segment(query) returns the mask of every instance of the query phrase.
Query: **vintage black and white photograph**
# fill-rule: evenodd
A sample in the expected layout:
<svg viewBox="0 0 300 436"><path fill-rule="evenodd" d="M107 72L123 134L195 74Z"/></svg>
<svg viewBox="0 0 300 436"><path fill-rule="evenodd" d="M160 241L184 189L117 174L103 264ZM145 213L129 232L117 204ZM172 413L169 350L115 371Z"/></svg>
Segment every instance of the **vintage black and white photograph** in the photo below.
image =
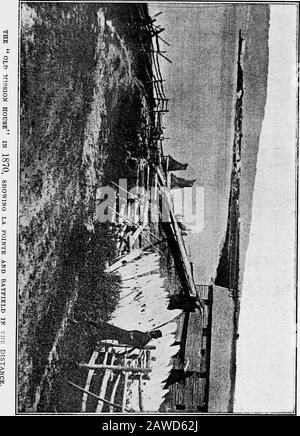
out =
<svg viewBox="0 0 300 436"><path fill-rule="evenodd" d="M19 2L19 111L17 261L17 353L16 412L22 414L150 414L295 414L296 249L297 65L298 6L294 3L174 2L44 2Z"/></svg>

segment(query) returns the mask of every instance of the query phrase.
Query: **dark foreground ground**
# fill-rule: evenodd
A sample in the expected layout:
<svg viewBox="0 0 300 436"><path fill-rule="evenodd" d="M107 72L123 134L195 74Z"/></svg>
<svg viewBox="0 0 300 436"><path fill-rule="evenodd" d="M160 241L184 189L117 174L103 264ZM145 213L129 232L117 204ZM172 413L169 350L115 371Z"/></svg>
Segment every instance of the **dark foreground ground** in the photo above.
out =
<svg viewBox="0 0 300 436"><path fill-rule="evenodd" d="M151 67L148 55L141 49L140 41L144 38L139 29L140 7L147 14L146 6L128 5L77 4L25 3L21 10L20 105L19 251L18 258L18 411L77 411L79 398L63 384L71 371L75 383L82 376L76 375L75 362L90 354L89 334L81 323L81 319L92 314L105 321L114 309L118 296L118 278L104 273L104 262L115 257L115 228L108 224L94 225L96 210L96 192L99 187L122 177L133 178L135 169L126 163L126 156L139 157L147 154L150 119L151 97L145 69Z"/></svg>

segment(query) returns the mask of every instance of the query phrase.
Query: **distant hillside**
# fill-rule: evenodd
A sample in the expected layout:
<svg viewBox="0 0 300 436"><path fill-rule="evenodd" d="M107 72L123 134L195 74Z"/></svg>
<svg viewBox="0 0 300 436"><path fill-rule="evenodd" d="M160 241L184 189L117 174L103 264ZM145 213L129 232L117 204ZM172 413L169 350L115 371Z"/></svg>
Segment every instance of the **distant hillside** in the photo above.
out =
<svg viewBox="0 0 300 436"><path fill-rule="evenodd" d="M152 97L144 69L151 68L150 56L140 49L139 27L140 11L147 15L147 5L124 5L64 3L23 3L21 11L20 121L19 238L18 269L19 304L18 309L18 398L19 411L47 410L53 374L62 370L54 363L60 358L67 362L72 351L72 359L76 359L75 336L79 342L81 337L68 320L85 315L98 307L94 314L106 320L115 306L118 293L118 279L104 274L104 262L115 257L115 229L108 225L93 226L96 210L96 192L101 185L124 176L131 177L132 171L125 158L128 154L143 155L147 138ZM81 330L83 343L87 337Z"/></svg>

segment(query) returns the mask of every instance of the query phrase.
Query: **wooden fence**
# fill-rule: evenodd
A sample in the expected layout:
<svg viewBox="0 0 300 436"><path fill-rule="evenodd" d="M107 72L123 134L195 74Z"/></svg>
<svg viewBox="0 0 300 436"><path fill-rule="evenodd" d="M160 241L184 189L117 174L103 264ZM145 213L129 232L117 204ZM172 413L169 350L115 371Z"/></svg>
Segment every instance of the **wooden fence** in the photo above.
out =
<svg viewBox="0 0 300 436"><path fill-rule="evenodd" d="M93 352L88 362L84 362L79 364L83 371L87 371L87 375L84 388L70 381L67 382L76 389L82 392L82 399L81 412L87 412L89 404L89 398L97 399L97 405L93 412L98 413L102 413L104 405L108 405L110 413L117 412L134 412L138 411L127 406L128 393L128 389L133 379L138 378L138 388L135 394L137 396L139 405L139 411L143 411L143 380L148 377L151 372L151 351L155 350L155 346L146 345L144 348L134 348L126 344L121 344L116 341L105 340L99 342L96 348ZM91 388L94 378L100 374L100 386L97 392L93 392ZM116 402L117 397L120 401Z"/></svg>

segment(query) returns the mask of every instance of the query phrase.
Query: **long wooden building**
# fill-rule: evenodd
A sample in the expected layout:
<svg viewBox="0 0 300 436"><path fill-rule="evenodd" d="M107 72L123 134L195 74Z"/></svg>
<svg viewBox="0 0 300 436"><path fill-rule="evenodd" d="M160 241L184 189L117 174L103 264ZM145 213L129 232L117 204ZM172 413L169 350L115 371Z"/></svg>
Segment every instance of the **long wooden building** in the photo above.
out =
<svg viewBox="0 0 300 436"><path fill-rule="evenodd" d="M234 311L235 303L228 289L213 285L196 285L197 292L205 306L202 313L198 310L183 313L178 322L178 328L176 340L181 346L179 351L173 360L173 368L167 383L169 391L161 408L162 412L229 412L231 407L232 383L232 375L235 369L232 359L232 345L237 339L234 327Z"/></svg>

